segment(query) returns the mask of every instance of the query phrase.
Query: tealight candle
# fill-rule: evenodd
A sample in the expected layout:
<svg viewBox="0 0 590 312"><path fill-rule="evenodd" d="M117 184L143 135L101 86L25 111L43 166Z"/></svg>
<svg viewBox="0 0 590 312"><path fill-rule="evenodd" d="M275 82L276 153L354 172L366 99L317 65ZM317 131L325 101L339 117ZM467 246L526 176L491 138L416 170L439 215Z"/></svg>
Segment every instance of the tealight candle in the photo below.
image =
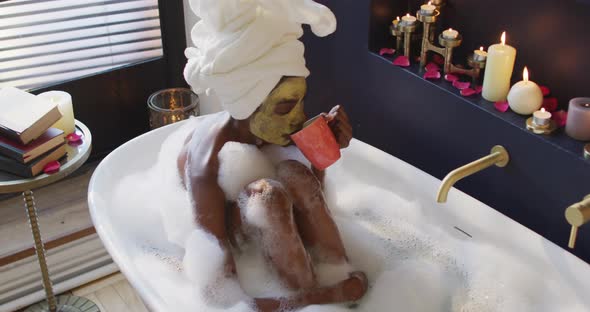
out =
<svg viewBox="0 0 590 312"><path fill-rule="evenodd" d="M410 25L414 24L417 20L418 19L414 16L411 16L409 13L405 15L407 16L403 16L401 20L401 23L404 25Z"/></svg>
<svg viewBox="0 0 590 312"><path fill-rule="evenodd" d="M474 55L473 59L476 61L481 62L485 61L487 58L487 53L482 46L479 50L474 50Z"/></svg>
<svg viewBox="0 0 590 312"><path fill-rule="evenodd" d="M533 113L533 121L536 125L541 126L548 126L551 120L552 114L544 109L545 108L541 108L541 110Z"/></svg>
<svg viewBox="0 0 590 312"><path fill-rule="evenodd" d="M428 4L421 5L420 9L420 13L426 15L431 15L433 14L435 9L436 9L436 6L432 5L432 1L429 1Z"/></svg>
<svg viewBox="0 0 590 312"><path fill-rule="evenodd" d="M457 30L452 30L454 29L450 28L447 30L443 31L442 36L443 34L443 38L448 39L455 39L458 37L459 33Z"/></svg>
<svg viewBox="0 0 590 312"><path fill-rule="evenodd" d="M59 110L63 117L55 123L52 127L62 130L66 135L75 132L75 121L72 101L72 97L69 93L61 91L50 91L39 94L38 96L52 102L56 104Z"/></svg>
<svg viewBox="0 0 590 312"><path fill-rule="evenodd" d="M568 136L580 141L590 141L590 98L573 98L569 103L568 115L565 129Z"/></svg>
<svg viewBox="0 0 590 312"><path fill-rule="evenodd" d="M501 37L501 44L496 44L489 47L487 57L482 93L483 98L489 101L496 102L505 100L510 89L510 82L513 70L516 54L516 49L510 46L505 44L506 40L506 33L504 32Z"/></svg>
<svg viewBox="0 0 590 312"><path fill-rule="evenodd" d="M518 82L511 88L507 97L510 108L515 112L522 115L529 115L541 108L543 101L543 96L540 87L535 83L529 80L529 75L528 70L525 66L523 73L523 81Z"/></svg>
<svg viewBox="0 0 590 312"><path fill-rule="evenodd" d="M397 25L398 25L400 21L400 17L398 15L395 20L394 18L393 22L392 20L393 25L397 27Z"/></svg>

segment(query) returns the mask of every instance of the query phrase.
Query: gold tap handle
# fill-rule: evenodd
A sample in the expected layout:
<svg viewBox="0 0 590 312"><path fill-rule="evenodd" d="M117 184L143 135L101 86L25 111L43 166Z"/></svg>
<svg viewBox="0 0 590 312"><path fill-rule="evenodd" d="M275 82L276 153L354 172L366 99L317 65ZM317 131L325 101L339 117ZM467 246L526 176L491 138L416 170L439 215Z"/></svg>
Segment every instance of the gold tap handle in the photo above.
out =
<svg viewBox="0 0 590 312"><path fill-rule="evenodd" d="M568 247L572 249L574 249L577 237L578 229L580 227L574 226L572 226L569 240Z"/></svg>
<svg viewBox="0 0 590 312"><path fill-rule="evenodd" d="M571 206L566 209L565 214L566 219L572 227L568 247L573 249L575 245L577 237L578 229L581 226L589 222L590 220L590 195L587 195L584 200Z"/></svg>

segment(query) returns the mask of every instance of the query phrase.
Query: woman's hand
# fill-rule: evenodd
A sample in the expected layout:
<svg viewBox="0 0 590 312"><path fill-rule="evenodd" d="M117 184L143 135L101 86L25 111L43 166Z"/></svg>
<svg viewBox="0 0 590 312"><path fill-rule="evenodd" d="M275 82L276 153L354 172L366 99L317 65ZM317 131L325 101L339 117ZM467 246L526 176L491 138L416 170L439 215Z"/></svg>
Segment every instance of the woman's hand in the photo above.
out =
<svg viewBox="0 0 590 312"><path fill-rule="evenodd" d="M329 113L323 113L324 117L328 120L328 124L335 136L340 148L344 148L348 147L352 138L352 127L350 124L349 119L346 113L343 108L339 104L331 109Z"/></svg>

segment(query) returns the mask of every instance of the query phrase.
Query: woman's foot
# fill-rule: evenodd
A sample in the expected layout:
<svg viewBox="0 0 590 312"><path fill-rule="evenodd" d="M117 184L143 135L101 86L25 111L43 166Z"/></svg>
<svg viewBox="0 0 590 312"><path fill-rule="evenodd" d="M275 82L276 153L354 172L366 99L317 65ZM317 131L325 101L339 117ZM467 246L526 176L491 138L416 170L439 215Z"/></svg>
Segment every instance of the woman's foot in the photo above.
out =
<svg viewBox="0 0 590 312"><path fill-rule="evenodd" d="M280 298L276 299L268 298L259 298L255 299L256 306L260 312L277 312L286 309L291 309L302 308L309 305L320 304L327 304L349 302L356 301L362 298L365 294L368 288L368 281L366 275L362 272L358 271L350 274L349 278L338 283L332 286L313 289L306 291L292 298Z"/></svg>

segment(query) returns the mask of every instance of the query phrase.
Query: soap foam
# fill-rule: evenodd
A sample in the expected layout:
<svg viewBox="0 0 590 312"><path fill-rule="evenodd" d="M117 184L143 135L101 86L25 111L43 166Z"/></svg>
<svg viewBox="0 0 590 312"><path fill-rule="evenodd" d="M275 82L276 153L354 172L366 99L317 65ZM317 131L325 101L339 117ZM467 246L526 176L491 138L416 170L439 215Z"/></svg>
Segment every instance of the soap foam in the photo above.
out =
<svg viewBox="0 0 590 312"><path fill-rule="evenodd" d="M218 183L226 195L226 199L235 201L244 187L250 183L263 178L271 178L275 175L275 170L270 161L256 146L252 145L243 144L235 142L227 142L222 148L218 155L220 165L219 170Z"/></svg>
<svg viewBox="0 0 590 312"><path fill-rule="evenodd" d="M586 311L576 294L556 272L535 272L524 262L495 247L459 241L445 230L434 224L423 222L428 219L421 212L422 203L411 199L411 194L398 194L388 189L361 181L351 175L329 170L326 185L326 197L342 236L351 265L332 266L316 265L317 274L322 284L343 278L352 270L366 271L371 288L355 310L368 312L391 311L457 312L518 311ZM195 226L190 199L181 184L176 167L176 158L187 134L196 129L208 129L213 119L227 118L221 113L210 117L190 120L165 141L158 159L151 170L139 172L120 181L112 198L112 204L118 207L113 227L124 230L120 236L139 245L142 252L131 255L136 267L143 271L142 280L134 282L149 286L160 296L170 311L245 312L253 311L249 297L276 297L293 294L284 288L255 241L234 251L240 285L222 276L223 253L212 237ZM225 176L231 178L234 170L254 170L249 162L232 160L232 152L223 158L236 164L225 168ZM301 312L336 312L351 311L344 304L305 307ZM261 157L256 150L234 145L225 150L252 153L252 159ZM250 173L243 181L265 176L269 168L265 168L258 174ZM277 163L276 156L270 156L271 163Z"/></svg>

